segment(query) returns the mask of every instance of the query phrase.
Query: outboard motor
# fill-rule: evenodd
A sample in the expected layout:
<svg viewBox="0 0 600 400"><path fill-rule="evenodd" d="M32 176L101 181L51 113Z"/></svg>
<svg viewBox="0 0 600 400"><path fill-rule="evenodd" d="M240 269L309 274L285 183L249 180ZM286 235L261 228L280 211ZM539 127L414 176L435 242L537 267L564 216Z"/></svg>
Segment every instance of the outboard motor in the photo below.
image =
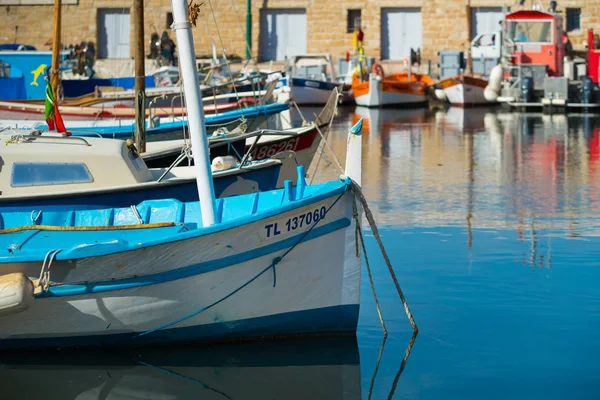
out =
<svg viewBox="0 0 600 400"><path fill-rule="evenodd" d="M593 82L592 78L588 76L584 77L583 76L581 87L581 100L583 104L589 104L593 102L594 83Z"/></svg>
<svg viewBox="0 0 600 400"><path fill-rule="evenodd" d="M527 103L531 102L533 95L534 88L534 84L533 77L525 77L522 79L521 88L522 102Z"/></svg>

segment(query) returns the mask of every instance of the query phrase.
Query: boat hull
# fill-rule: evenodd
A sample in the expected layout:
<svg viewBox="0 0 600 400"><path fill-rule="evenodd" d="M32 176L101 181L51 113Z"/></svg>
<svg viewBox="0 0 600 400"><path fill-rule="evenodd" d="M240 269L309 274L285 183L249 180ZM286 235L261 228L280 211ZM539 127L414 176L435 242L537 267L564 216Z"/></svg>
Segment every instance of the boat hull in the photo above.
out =
<svg viewBox="0 0 600 400"><path fill-rule="evenodd" d="M426 104L427 100L426 96L422 95L417 95L409 93L393 92L385 92L375 91L375 92L359 96L355 96L355 101L358 106L371 107L396 106L409 104L412 105Z"/></svg>
<svg viewBox="0 0 600 400"><path fill-rule="evenodd" d="M367 82L360 82L358 75L353 77L352 89L356 104L360 106L371 107L379 107L409 105L415 106L424 104L428 101L427 90L434 83L428 76L415 74L399 73L391 75L382 79L378 75L371 73Z"/></svg>
<svg viewBox="0 0 600 400"><path fill-rule="evenodd" d="M45 295L36 298L28 309L20 313L0 316L0 349L87 346L128 346L189 341L211 341L299 334L353 333L356 329L359 309L361 260L356 256L355 223L352 217L352 192L328 192L274 216L198 237L121 252L112 250L109 255L88 257L75 256L82 246L67 252L74 257L52 263L53 284ZM300 215L319 213L323 209L328 210L313 229L306 224L294 231L286 221L296 221ZM4 263L4 271L19 271L31 277L39 273L40 263ZM87 243L83 234L79 241ZM272 264L280 256L279 263Z"/></svg>
<svg viewBox="0 0 600 400"><path fill-rule="evenodd" d="M449 78L440 82L440 84L450 104L460 106L466 106L487 105L492 104L484 97L484 92L487 85L487 80L477 78L467 77L462 78L458 77L454 78Z"/></svg>
<svg viewBox="0 0 600 400"><path fill-rule="evenodd" d="M322 105L326 104L332 92L337 86L336 84L328 82L298 78L291 78L290 81L291 97L294 102L299 105Z"/></svg>

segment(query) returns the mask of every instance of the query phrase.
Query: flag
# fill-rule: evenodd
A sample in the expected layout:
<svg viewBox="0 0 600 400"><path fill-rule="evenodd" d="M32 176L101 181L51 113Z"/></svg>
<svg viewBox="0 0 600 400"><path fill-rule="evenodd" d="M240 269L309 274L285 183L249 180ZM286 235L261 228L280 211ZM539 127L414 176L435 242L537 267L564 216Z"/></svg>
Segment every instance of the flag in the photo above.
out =
<svg viewBox="0 0 600 400"><path fill-rule="evenodd" d="M57 105L56 100L55 100L50 82L47 82L46 90L45 107L45 114L46 122L48 125L49 130L56 130L59 132L68 134L65 127Z"/></svg>
<svg viewBox="0 0 600 400"><path fill-rule="evenodd" d="M358 33L356 28L354 28L353 35L353 45L354 49L358 50Z"/></svg>

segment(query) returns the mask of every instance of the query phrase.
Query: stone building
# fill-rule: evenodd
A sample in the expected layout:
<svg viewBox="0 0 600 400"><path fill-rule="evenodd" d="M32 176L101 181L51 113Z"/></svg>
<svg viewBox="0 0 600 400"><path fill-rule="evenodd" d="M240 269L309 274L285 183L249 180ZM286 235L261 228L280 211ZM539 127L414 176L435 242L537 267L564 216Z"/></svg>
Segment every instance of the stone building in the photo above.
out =
<svg viewBox="0 0 600 400"><path fill-rule="evenodd" d="M496 30L504 9L518 10L522 0L379 0L247 0L251 2L252 18L252 54L262 61L281 60L294 54L311 53L329 53L336 58L352 51L352 28L357 20L364 29L366 53L386 62L398 61L408 57L412 48L420 48L423 61L438 62L437 52L441 50L466 50L471 38L478 33ZM132 0L63 0L62 42L68 45L90 40L97 44L99 58L115 59L131 58L133 53ZM213 42L218 50L222 43L229 55L245 56L246 0L195 0L204 3L194 34L197 55L211 54ZM40 49L49 49L52 33L53 0L0 0L0 43L24 43L33 45ZM576 47L582 45L588 28L600 29L600 0L563 0L558 2L558 10L564 14L569 36ZM170 0L145 0L145 47L148 54L150 36L154 31L159 34L168 29L172 19ZM535 0L546 8L549 0ZM529 7L532 0L524 0L525 7ZM213 12L218 25L218 30L213 19Z"/></svg>

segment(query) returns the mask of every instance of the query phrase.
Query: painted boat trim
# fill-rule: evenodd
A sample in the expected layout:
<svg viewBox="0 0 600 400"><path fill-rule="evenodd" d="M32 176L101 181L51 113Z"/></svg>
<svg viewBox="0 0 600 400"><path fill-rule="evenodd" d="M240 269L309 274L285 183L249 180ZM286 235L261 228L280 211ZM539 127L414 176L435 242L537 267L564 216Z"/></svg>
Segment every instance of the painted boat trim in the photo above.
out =
<svg viewBox="0 0 600 400"><path fill-rule="evenodd" d="M348 227L351 221L346 218L342 218L322 226L315 228L307 234L304 232L265 246L226 257L167 271L145 276L110 281L53 286L45 293L36 297L38 299L50 297L61 297L82 295L129 289L158 284L186 278L214 271L267 255L290 247L298 243L302 243Z"/></svg>
<svg viewBox="0 0 600 400"><path fill-rule="evenodd" d="M349 190L351 183L347 180L340 182L330 182L319 185L319 191L309 196L297 200L287 201L283 200L281 205L257 214L247 215L230 221L217 224L204 228L181 232L182 226L174 226L178 231L171 233L172 227L157 228L167 232L159 238L155 235L147 235L134 243L119 240L84 246L79 246L61 251L56 257L56 261L82 258L95 257L118 253L170 243L201 237L272 217L337 195L341 196ZM33 262L42 261L47 254L34 250L29 251L21 249L8 255L0 256L0 263L11 262ZM217 207L222 206L223 199L217 199ZM286 189L278 189L284 196ZM146 233L155 231L150 228ZM145 241L145 237L151 237L155 236Z"/></svg>

